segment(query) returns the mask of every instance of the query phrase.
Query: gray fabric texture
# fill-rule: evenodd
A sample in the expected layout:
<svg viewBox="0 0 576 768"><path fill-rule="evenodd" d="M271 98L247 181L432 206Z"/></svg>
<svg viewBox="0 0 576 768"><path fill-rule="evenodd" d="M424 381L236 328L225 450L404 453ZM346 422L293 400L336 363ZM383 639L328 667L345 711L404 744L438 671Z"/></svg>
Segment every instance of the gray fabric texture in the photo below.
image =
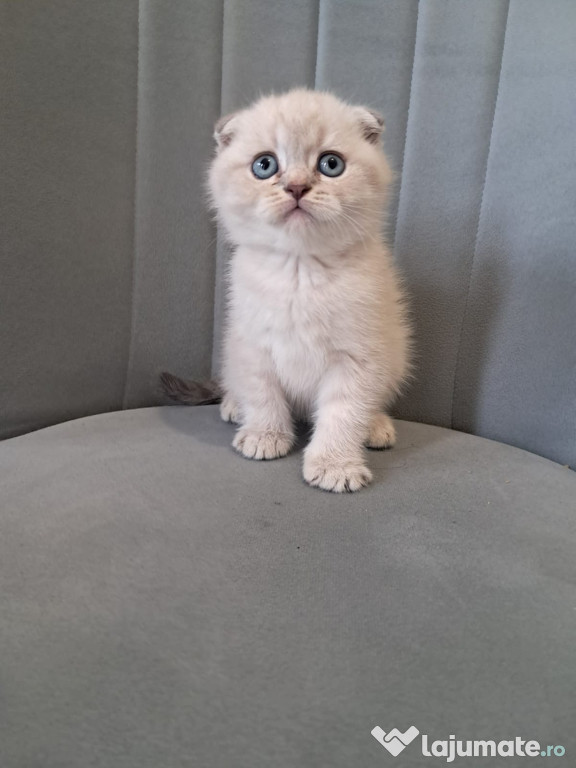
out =
<svg viewBox="0 0 576 768"><path fill-rule="evenodd" d="M1 679L0 764L4 768L100 766L104 768L251 768L382 767L394 761L369 733L374 726L404 730L412 725L436 739L510 739L516 736L566 747L567 761L576 748L574 728L576 605L575 515L576 475L558 464L505 445L435 427L399 421L399 445L391 451L369 453L375 484L358 494L337 496L308 488L300 479L300 453L275 462L249 462L230 449L233 428L220 422L217 408L164 407L87 417L0 444ZM395 763L406 768L431 764L414 742ZM505 765L524 766L525 758L506 758Z"/></svg>
<svg viewBox="0 0 576 768"><path fill-rule="evenodd" d="M410 114L401 184L396 241L396 254L412 292L418 362L418 372L409 398L398 408L403 417L429 421L431 403L434 408L433 423L451 425L455 370L474 248L501 61L507 5L499 0L489 1L473 9L457 0L439 3L422 3L419 12L410 105Z"/></svg>
<svg viewBox="0 0 576 768"><path fill-rule="evenodd" d="M576 466L576 285L576 131L564 129L575 125L574 86L576 75L576 2L555 0L549 5L530 0L511 3L479 225L455 381L453 426L538 451L545 445L547 457Z"/></svg>
<svg viewBox="0 0 576 768"><path fill-rule="evenodd" d="M163 0L143 0L140 4L140 33L138 94L137 167L135 201L135 239L132 338L124 403L125 407L149 405L157 383L158 371L173 367L194 372L197 377L208 377L210 373L215 273L214 249L215 229L205 210L204 178L207 160L211 156L213 126L220 113L220 82L222 3L199 0L171 0L168 10Z"/></svg>
<svg viewBox="0 0 576 768"><path fill-rule="evenodd" d="M23 3L0 2L0 431L2 438L80 415L121 408L125 380L130 332L131 263L133 243L138 7L136 0L79 3L69 0L56 3L32 0Z"/></svg>
<svg viewBox="0 0 576 768"><path fill-rule="evenodd" d="M576 162L572 83L576 80L576 4L571 0L357 0L261 0L104 2L89 4L0 1L2 118L0 136L2 203L0 307L0 434L5 437L92 412L157 404L156 377L161 368L200 378L218 366L222 322L226 250L204 207L203 182L212 147L212 127L216 115L246 105L256 94L301 85L329 88L351 100L372 104L386 116L385 145L398 176L388 229L413 302L417 339L417 377L396 411L403 418L455 427L514 444L576 466L576 351L572 331L576 324L576 260L575 256Z"/></svg>

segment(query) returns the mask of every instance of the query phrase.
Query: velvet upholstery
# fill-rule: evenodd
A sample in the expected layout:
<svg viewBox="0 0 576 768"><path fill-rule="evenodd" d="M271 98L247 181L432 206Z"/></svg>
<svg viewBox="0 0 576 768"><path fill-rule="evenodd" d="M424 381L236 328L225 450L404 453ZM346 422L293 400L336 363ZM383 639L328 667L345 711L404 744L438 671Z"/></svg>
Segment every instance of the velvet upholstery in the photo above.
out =
<svg viewBox="0 0 576 768"><path fill-rule="evenodd" d="M234 427L220 422L217 406L152 408L87 417L0 443L2 529L0 559L2 572L0 762L3 768L101 766L139 768L261 768L387 766L394 760L370 734L374 726L405 731L411 724L435 739L531 739L576 750L573 724L576 621L574 472L548 460L496 442L432 426L399 421L399 443L393 450L369 453L376 482L361 493L338 496L308 488L300 478L301 451L276 462L254 462L239 457L229 446ZM430 763L415 742L396 761L409 768ZM507 764L521 766L527 758L509 758Z"/></svg>

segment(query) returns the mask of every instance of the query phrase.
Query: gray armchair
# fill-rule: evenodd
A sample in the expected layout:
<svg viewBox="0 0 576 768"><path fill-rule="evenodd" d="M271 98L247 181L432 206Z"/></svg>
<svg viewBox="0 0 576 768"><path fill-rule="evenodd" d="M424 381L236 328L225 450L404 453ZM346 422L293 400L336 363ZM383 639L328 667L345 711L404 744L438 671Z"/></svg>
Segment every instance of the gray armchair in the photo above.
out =
<svg viewBox="0 0 576 768"><path fill-rule="evenodd" d="M360 767L392 765L395 744L402 767L428 765L425 749L436 740L534 740L553 757L574 754L576 609L576 448L576 45L576 4L570 0L290 0L101 0L97 2L0 0L1 159L0 445L0 764L4 768L200 768ZM335 496L310 489L301 482L298 451L278 462L244 461L230 449L233 427L220 422L216 406L191 408L163 406L156 386L162 369L200 379L217 370L226 250L204 206L203 179L217 116L249 102L257 94L298 84L329 90L380 109L386 118L385 145L398 176L388 233L412 298L417 344L417 378L396 408L400 441L394 450L369 455L375 483L356 495ZM409 745L403 735L412 725L420 732ZM525 765L517 750L505 765Z"/></svg>

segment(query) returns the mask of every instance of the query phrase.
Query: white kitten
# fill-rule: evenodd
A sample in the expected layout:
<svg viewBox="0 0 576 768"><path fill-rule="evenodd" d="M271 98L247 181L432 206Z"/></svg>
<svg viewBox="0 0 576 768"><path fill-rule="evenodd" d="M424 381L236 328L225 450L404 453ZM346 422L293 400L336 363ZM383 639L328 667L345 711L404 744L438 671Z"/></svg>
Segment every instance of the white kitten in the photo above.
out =
<svg viewBox="0 0 576 768"><path fill-rule="evenodd" d="M210 170L209 185L213 205L235 248L229 271L229 299L222 376L222 418L240 424L232 445L247 458L272 459L286 455L294 443L293 416L313 421L314 434L304 453L303 475L308 484L336 492L357 490L372 480L362 447L385 448L395 444L393 421L383 412L396 395L408 372L409 330L403 297L389 253L381 238L382 215L392 175L380 145L383 120L365 108L349 106L330 94L297 89L284 95L263 98L248 109L221 119L216 126L217 153Z"/></svg>

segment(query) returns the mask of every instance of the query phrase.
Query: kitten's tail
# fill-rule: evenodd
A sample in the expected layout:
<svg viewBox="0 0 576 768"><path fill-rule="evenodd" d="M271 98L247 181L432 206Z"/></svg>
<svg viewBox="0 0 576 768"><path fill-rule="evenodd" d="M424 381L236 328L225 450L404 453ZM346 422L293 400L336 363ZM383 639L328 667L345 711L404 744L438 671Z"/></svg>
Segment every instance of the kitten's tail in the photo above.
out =
<svg viewBox="0 0 576 768"><path fill-rule="evenodd" d="M202 405L215 404L221 402L223 394L222 386L217 379L212 379L205 383L182 379L168 372L164 372L160 374L160 382L162 390L167 397L178 403L188 405Z"/></svg>

